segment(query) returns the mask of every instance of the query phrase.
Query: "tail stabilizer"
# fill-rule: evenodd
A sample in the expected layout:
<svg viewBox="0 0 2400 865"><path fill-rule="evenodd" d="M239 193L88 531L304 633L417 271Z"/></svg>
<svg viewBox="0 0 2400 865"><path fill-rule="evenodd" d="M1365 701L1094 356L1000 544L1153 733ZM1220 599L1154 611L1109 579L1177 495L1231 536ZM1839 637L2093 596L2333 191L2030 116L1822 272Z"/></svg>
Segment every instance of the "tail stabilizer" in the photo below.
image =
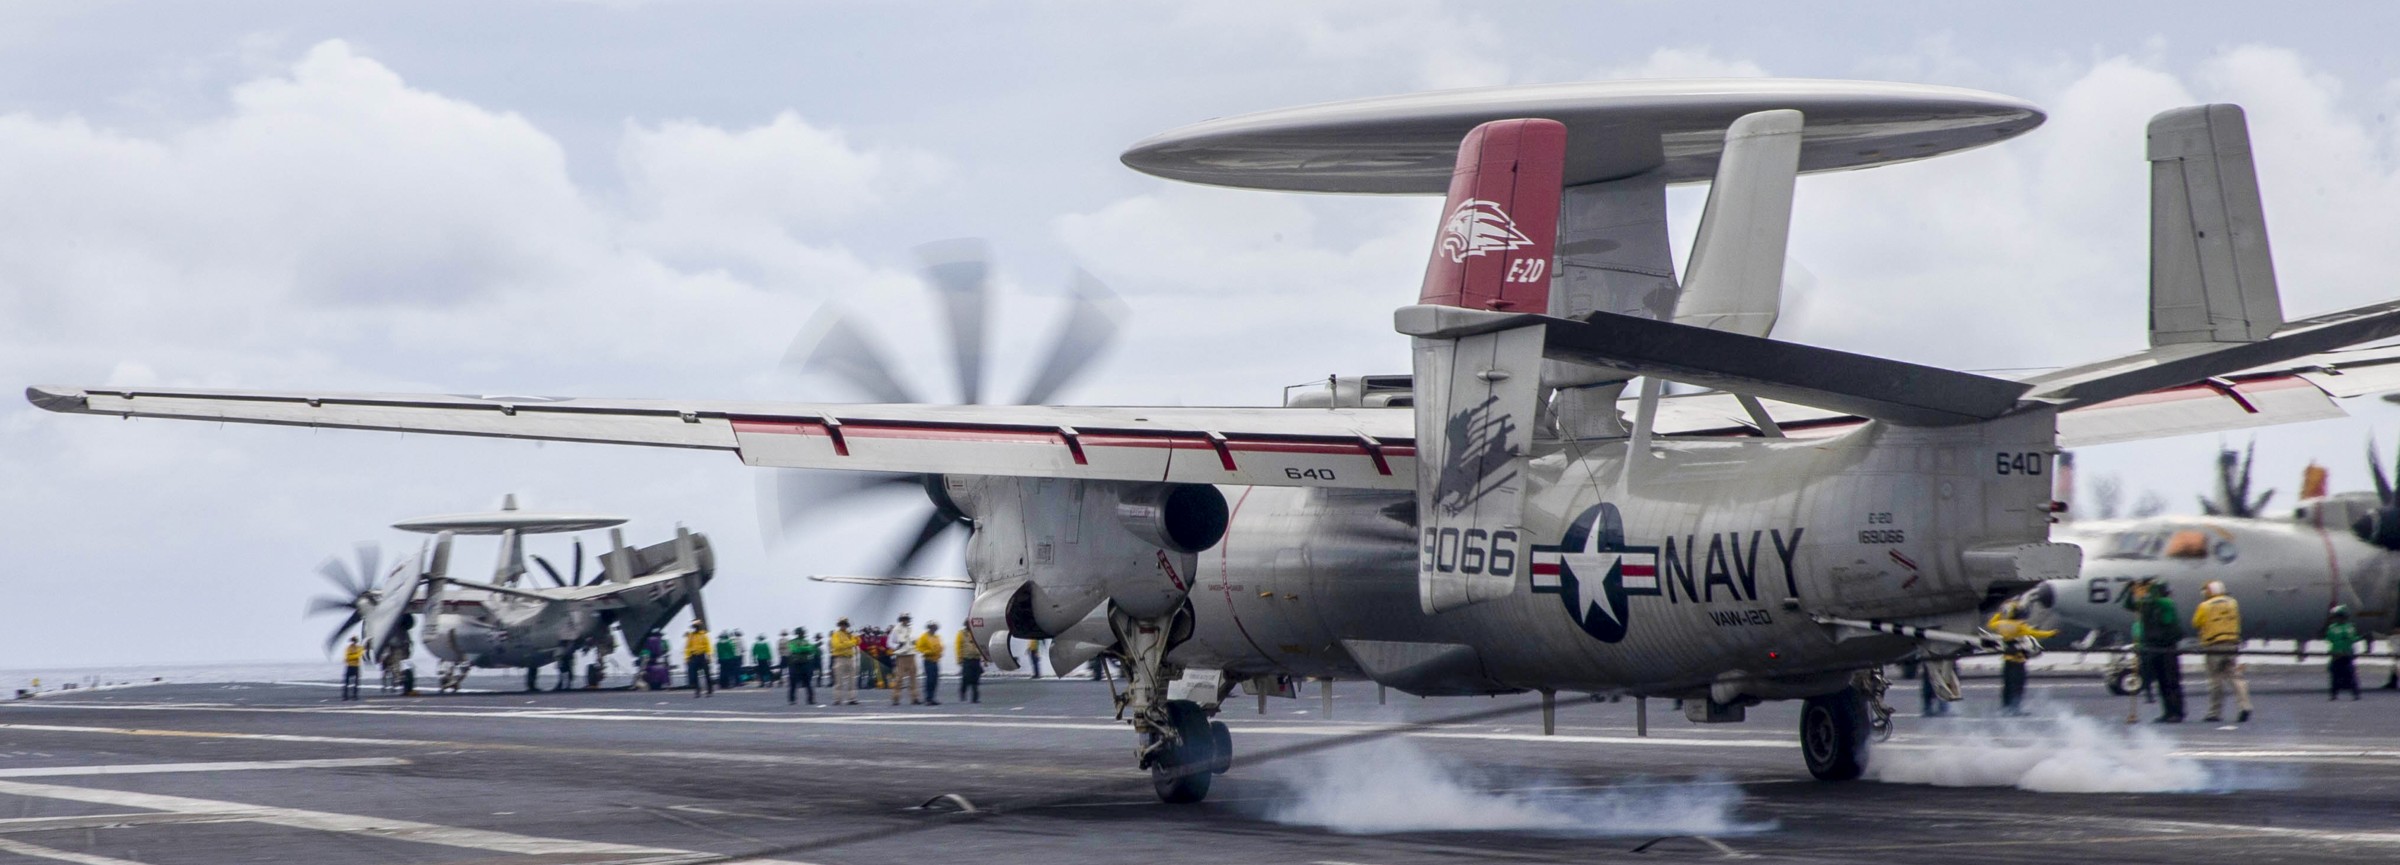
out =
<svg viewBox="0 0 2400 865"><path fill-rule="evenodd" d="M420 641L429 645L439 631L438 624L448 577L448 570L454 534L444 531L437 534L429 561L423 575L426 586L423 610L419 623Z"/></svg>
<svg viewBox="0 0 2400 865"><path fill-rule="evenodd" d="M1414 305L1396 313L1398 330L1423 339L1532 330L1549 359L1624 369L1646 375L1913 426L1945 426L1997 419L2018 409L2025 383L1759 337L1599 312L1582 321L1545 316L1503 314ZM1435 464L1424 457L1427 436L1420 432L1420 487Z"/></svg>
<svg viewBox="0 0 2400 865"><path fill-rule="evenodd" d="M2155 347L2193 343L2256 341L2275 333L2284 323L2245 115L2238 105L2214 104L2173 109L2154 116L2148 127L2148 156L2151 166L2151 344Z"/></svg>
<svg viewBox="0 0 2400 865"><path fill-rule="evenodd" d="M1675 323L1758 337L1768 336L1778 317L1804 120L1800 111L1784 109L1757 112L1739 117L1726 131L1725 148L1707 199L1674 316Z"/></svg>
<svg viewBox="0 0 2400 865"><path fill-rule="evenodd" d="M1456 336L1432 335L1413 340L1414 406L1418 453L1417 499L1421 545L1418 570L1421 607L1431 613L1504 597L1514 590L1517 567L1526 560L1521 537L1526 460L1539 407L1543 344L1538 327ZM1487 122L1467 133L1459 152L1442 223L1430 258L1420 302L1440 308L1523 312L1538 320L1549 308L1550 269L1556 245L1566 147L1565 126L1549 119L1514 119Z"/></svg>
<svg viewBox="0 0 2400 865"><path fill-rule="evenodd" d="M502 532L500 547L491 582L497 585L514 586L526 572L522 549L522 537L516 529L509 529Z"/></svg>
<svg viewBox="0 0 2400 865"><path fill-rule="evenodd" d="M1548 311L1552 260L1555 252L1566 147L1565 125L1542 119L1495 120L1476 127L1463 139L1419 302L1469 308L1539 313Z"/></svg>

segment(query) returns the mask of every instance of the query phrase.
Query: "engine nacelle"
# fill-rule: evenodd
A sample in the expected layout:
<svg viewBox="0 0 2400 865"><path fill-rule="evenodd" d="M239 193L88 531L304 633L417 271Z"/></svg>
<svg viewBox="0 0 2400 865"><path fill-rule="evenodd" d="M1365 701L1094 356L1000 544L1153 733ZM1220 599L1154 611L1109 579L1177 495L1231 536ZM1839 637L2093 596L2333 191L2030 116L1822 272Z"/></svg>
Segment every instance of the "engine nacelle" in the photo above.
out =
<svg viewBox="0 0 2400 865"><path fill-rule="evenodd" d="M1223 538L1229 524L1229 508L1221 492L1213 485L1185 484L1148 484L1119 490L1116 508L1118 521L1138 539L1162 549L1178 553L1197 553L1212 547Z"/></svg>
<svg viewBox="0 0 2400 865"><path fill-rule="evenodd" d="M951 476L943 480L943 491L977 527L968 547L967 569L984 589L974 607L989 627L998 620L1017 638L1056 638L1111 601L1135 617L1167 616L1185 602L1198 561L1197 553L1221 541L1229 521L1226 501L1214 486L1024 478Z"/></svg>

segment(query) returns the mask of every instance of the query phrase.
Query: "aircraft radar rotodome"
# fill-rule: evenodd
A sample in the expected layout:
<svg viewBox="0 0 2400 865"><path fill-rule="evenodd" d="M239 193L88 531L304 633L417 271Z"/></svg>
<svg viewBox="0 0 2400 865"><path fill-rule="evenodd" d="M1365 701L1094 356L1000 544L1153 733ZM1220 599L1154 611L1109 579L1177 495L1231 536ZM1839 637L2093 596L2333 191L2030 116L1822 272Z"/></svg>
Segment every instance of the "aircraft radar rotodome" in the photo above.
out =
<svg viewBox="0 0 2400 865"><path fill-rule="evenodd" d="M628 518L598 514L522 511L518 510L515 495L505 496L500 510L495 512L455 514L421 517L392 524L393 528L410 532L432 534L447 532L457 535L499 535L512 530L521 535L586 531L616 526L627 522Z"/></svg>
<svg viewBox="0 0 2400 865"><path fill-rule="evenodd" d="M1441 194L1448 190L1461 141L1469 130L1490 120L1542 117L1565 125L1569 143L1563 182L1570 187L1656 172L1662 183L1704 182L1715 176L1729 126L1744 114L1794 108L1807 116L1798 169L1804 173L1853 169L1910 161L1992 144L2034 129L2046 119L2040 108L2012 97L1961 88L1881 82L1789 79L1683 79L1586 82L1470 89L1359 99L1213 119L1167 131L1135 144L1120 157L1127 167L1160 177L1212 185L1269 190L1383 194Z"/></svg>

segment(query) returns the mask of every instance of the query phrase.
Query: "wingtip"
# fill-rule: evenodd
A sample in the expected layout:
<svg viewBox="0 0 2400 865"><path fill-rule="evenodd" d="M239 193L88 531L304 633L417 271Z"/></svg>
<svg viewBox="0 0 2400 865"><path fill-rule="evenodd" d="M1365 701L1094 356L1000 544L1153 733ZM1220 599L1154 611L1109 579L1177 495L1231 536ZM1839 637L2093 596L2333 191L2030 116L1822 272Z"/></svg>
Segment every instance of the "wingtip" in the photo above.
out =
<svg viewBox="0 0 2400 865"><path fill-rule="evenodd" d="M88 408L87 394L82 389L51 386L29 386L26 390L26 399L36 407L53 412L81 412Z"/></svg>

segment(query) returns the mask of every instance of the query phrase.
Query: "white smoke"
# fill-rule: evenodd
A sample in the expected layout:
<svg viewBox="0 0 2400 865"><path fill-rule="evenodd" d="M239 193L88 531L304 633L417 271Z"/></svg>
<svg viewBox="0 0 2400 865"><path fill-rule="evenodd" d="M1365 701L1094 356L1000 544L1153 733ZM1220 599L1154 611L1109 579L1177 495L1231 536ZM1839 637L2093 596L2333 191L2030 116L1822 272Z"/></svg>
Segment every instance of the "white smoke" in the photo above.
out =
<svg viewBox="0 0 2400 865"><path fill-rule="evenodd" d="M2062 793L2136 793L2213 791L2253 785L2194 759L2176 755L2176 740L2149 727L2110 723L2063 711L2039 717L2005 720L1994 726L1963 718L1942 727L1932 741L1881 747L1872 754L1866 777L1883 782L1959 787L2006 786L2030 791Z"/></svg>
<svg viewBox="0 0 2400 865"><path fill-rule="evenodd" d="M1492 784L1403 740L1390 740L1330 751L1309 760L1279 767L1276 774L1295 789L1298 797L1271 804L1267 818L1281 823L1322 827L1348 835L1432 831L1509 831L1581 836L1729 835L1770 831L1772 822L1743 822L1736 813L1744 797L1737 785L1709 782L1632 783L1595 790L1544 790L1518 783L1513 790Z"/></svg>

